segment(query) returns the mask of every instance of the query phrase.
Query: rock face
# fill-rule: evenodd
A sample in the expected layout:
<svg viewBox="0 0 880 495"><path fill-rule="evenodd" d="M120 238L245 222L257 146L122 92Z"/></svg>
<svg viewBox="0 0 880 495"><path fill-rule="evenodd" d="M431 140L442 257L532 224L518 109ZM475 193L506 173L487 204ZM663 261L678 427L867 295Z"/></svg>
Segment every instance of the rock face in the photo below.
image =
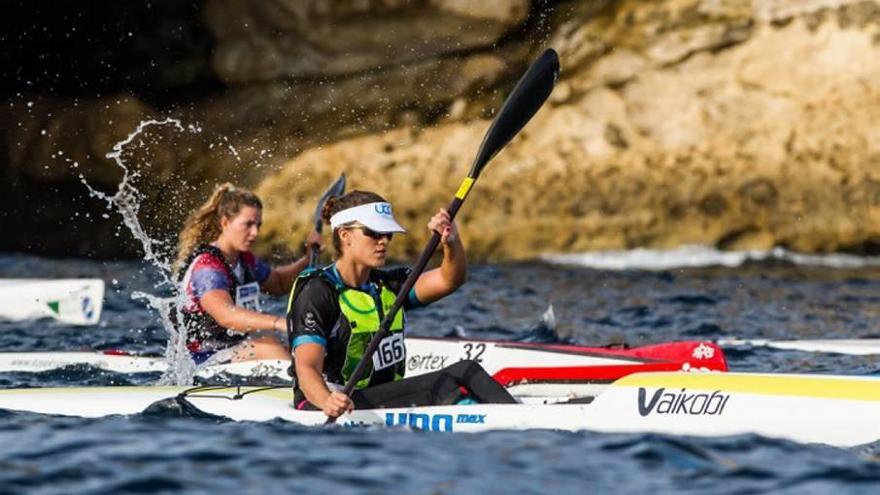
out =
<svg viewBox="0 0 880 495"><path fill-rule="evenodd" d="M880 7L874 2L786 2L610 2L598 16L558 9L550 43L560 50L564 73L550 104L488 168L458 220L472 254L493 259L528 259L541 253L702 243L727 248L767 248L777 245L813 252L844 250L876 252L880 235L880 118ZM314 197L334 172L346 171L352 185L386 194L414 231L403 241L394 240L400 256L418 252L428 236L421 226L432 210L446 203L466 172L486 128L486 120L444 125L418 132L403 130L346 141L302 154L259 188L270 203L267 229L274 240L292 228L303 231L307 214L298 201Z"/></svg>
<svg viewBox="0 0 880 495"><path fill-rule="evenodd" d="M162 108L130 96L71 100L27 95L15 98L2 110L6 149L4 207L24 209L0 216L4 229L13 226L21 235L4 239L0 247L48 252L68 252L73 238L74 253L119 254L125 238L106 234L114 227L84 195L77 175L103 188L114 187L121 171L104 155L144 118L172 116L199 127L199 132L160 131L129 152L127 161L142 170L145 223L168 236L216 181L231 179L256 188L266 203L263 250L285 247L306 234L315 199L340 172L347 172L350 188L375 190L388 198L412 233L392 243L397 257L417 254L428 235L423 226L432 212L447 203L468 169L494 111L530 61L547 45L558 49L564 73L549 102L522 133L488 166L458 219L472 256L489 259L529 259L542 253L702 243L728 248L764 248L779 245L810 252L837 251L876 252L880 246L880 63L880 4L874 1L804 0L527 1L391 0L207 0L199 13L215 40L210 65L225 89L206 98ZM72 222L70 201L92 220ZM28 201L43 208L29 214Z"/></svg>
<svg viewBox="0 0 880 495"><path fill-rule="evenodd" d="M356 0L275 0L256 2L243 2L239 0L214 0L206 4L205 15L218 43L213 65L224 80L235 83L274 81L281 78L307 78L348 77L355 74L405 65L419 65L424 59L434 59L456 53L484 49L527 18L529 6L528 0L498 0L479 2L452 0L409 1L403 0L362 1Z"/></svg>

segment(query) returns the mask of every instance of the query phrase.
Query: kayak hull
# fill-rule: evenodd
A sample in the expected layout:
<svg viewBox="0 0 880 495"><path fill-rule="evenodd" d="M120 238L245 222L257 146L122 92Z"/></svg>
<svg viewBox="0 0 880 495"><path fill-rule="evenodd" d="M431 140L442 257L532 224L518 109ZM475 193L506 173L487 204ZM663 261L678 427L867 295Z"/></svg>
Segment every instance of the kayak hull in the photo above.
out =
<svg viewBox="0 0 880 495"><path fill-rule="evenodd" d="M340 418L339 424L346 427L408 427L432 431L473 432L492 430L525 430L529 429L584 430L609 433L657 433L694 436L723 436L751 433L809 443L851 446L880 441L880 379L863 377L734 373L676 373L635 373L616 381L590 403L541 405L529 404L504 405L494 404L419 407L356 411ZM188 389L180 387L87 387L52 389L16 389L0 391L0 408L48 414L94 417L138 413L157 401L174 397ZM231 388L189 392L185 399L200 411L240 421L264 421L278 418L307 426L318 426L325 422L321 412L296 410L292 405L290 388L271 389Z"/></svg>
<svg viewBox="0 0 880 495"><path fill-rule="evenodd" d="M675 362L685 369L704 370L725 370L727 366L723 353L717 345L708 342L690 341L653 345L627 349L612 349L570 345L526 343L454 338L406 337L406 372L409 377L439 370L464 359L477 361L492 375L503 369L554 367L632 365L665 362ZM102 370L123 373L146 373L163 372L169 367L163 356L145 356L112 350L91 352L0 352L0 372L42 372L69 366L91 366ZM223 373L232 375L286 378L289 362L278 360L256 360L207 366L200 370L205 377Z"/></svg>
<svg viewBox="0 0 880 495"><path fill-rule="evenodd" d="M414 376L439 370L463 359L475 360L513 394L522 397L581 397L596 395L608 384L627 374L650 371L687 371L710 370L725 371L727 367L723 352L713 344L704 342L681 342L653 345L630 349L608 349L569 345L522 343L481 340L417 337L407 337L406 376ZM41 372L72 366L87 366L118 373L161 373L169 368L164 358L109 352L56 352L52 353L0 353L0 372ZM197 367L196 375L203 379L224 378L245 378L252 382L262 380L289 381L288 369L291 362L279 360L259 360Z"/></svg>

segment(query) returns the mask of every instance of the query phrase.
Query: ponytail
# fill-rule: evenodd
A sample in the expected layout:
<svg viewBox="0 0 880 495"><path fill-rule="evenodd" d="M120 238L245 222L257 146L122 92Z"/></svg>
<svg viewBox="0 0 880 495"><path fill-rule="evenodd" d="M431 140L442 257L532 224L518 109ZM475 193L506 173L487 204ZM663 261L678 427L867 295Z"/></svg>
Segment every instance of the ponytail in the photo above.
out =
<svg viewBox="0 0 880 495"><path fill-rule="evenodd" d="M262 204L259 198L249 190L238 188L227 182L216 187L206 202L189 216L179 236L177 256L174 266L174 272L177 273L188 268L184 264L198 246L212 242L221 235L220 220L225 217L230 219L234 217L246 206L262 209Z"/></svg>

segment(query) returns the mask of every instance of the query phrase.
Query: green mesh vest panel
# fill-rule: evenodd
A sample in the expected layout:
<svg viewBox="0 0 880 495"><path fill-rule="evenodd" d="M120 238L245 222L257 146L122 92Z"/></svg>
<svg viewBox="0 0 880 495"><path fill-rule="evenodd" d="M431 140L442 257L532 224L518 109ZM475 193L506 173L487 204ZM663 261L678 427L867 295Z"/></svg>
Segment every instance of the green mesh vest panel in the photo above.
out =
<svg viewBox="0 0 880 495"><path fill-rule="evenodd" d="M377 308L376 302L370 293L343 286L330 279L323 270L317 271L313 270L300 274L292 289L288 304L289 313L300 290L306 279L318 276L323 276L332 283L338 294L338 301L344 321L351 329L350 336L346 346L346 355L341 371L344 381L348 380L362 357L366 348L380 326L381 320L393 305L397 295L380 283L381 314ZM405 319L402 307L395 316L390 329L392 333L403 332ZM357 382L356 388L364 388L369 385L373 372L371 359L367 364L365 377ZM395 365L394 380L402 379L404 372L404 361Z"/></svg>
<svg viewBox="0 0 880 495"><path fill-rule="evenodd" d="M346 352L346 357L342 370L343 377L348 380L362 357L367 346L379 328L381 321L380 315L373 297L368 293L352 289L346 289L339 293L339 304L343 314L352 329ZM381 317L392 307L396 297L394 293L382 285L380 297L382 306ZM404 331L404 317L402 308L396 315L390 329L392 333ZM372 359L367 364L366 377L357 382L356 388L364 388L369 384L372 374ZM401 369L395 371L395 379L400 379L403 373L402 367L398 365Z"/></svg>

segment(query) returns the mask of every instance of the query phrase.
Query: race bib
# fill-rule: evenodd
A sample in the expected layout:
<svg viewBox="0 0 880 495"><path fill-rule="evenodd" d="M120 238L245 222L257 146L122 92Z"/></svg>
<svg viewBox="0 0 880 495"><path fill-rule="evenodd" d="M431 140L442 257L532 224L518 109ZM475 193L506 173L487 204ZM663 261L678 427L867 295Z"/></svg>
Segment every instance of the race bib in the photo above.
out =
<svg viewBox="0 0 880 495"><path fill-rule="evenodd" d="M256 282L236 286L235 305L247 309L255 311L260 311L261 307L259 298L260 290L259 284Z"/></svg>
<svg viewBox="0 0 880 495"><path fill-rule="evenodd" d="M381 370L389 367L403 361L405 357L404 336L402 332L397 332L383 339L373 355L373 366L374 370Z"/></svg>

